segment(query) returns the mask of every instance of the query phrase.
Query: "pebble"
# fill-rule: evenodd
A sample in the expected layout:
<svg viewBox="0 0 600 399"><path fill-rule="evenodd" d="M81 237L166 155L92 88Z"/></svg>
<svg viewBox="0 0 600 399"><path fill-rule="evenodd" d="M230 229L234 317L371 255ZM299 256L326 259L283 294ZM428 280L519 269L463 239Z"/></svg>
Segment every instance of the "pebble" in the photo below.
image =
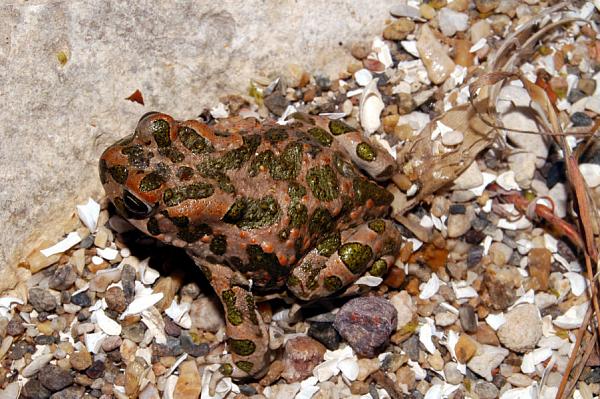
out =
<svg viewBox="0 0 600 399"><path fill-rule="evenodd" d="M448 78L455 68L455 64L448 55L446 50L442 44L436 38L428 25L422 25L417 42L417 49L422 60L427 70L429 78L434 84L441 84Z"/></svg>
<svg viewBox="0 0 600 399"><path fill-rule="evenodd" d="M547 248L532 248L528 254L528 265L529 273L531 277L534 289L544 291L548 289L550 270L551 272L552 254Z"/></svg>
<svg viewBox="0 0 600 399"><path fill-rule="evenodd" d="M102 342L101 346L104 352L109 352L114 350L120 347L122 343L122 341L121 337L117 336L107 336Z"/></svg>
<svg viewBox="0 0 600 399"><path fill-rule="evenodd" d="M486 14L492 12L500 4L500 0L475 0L475 4L477 9L480 13Z"/></svg>
<svg viewBox="0 0 600 399"><path fill-rule="evenodd" d="M480 39L489 37L493 33L490 24L485 20L479 20L471 26L470 31L470 36L472 44L478 43Z"/></svg>
<svg viewBox="0 0 600 399"><path fill-rule="evenodd" d="M469 18L467 14L460 12L455 11L449 8L444 8L437 14L438 18L438 22L440 29L445 36L449 37L454 36L457 32L461 32L467 30L469 26L468 21Z"/></svg>
<svg viewBox="0 0 600 399"><path fill-rule="evenodd" d="M27 353L31 353L31 354L35 353L35 347L29 343L25 341L18 341L18 342L14 344L12 350L9 355L10 360L18 360L22 358Z"/></svg>
<svg viewBox="0 0 600 399"><path fill-rule="evenodd" d="M468 333L472 333L476 332L477 328L477 315L474 308L468 304L464 304L459 309L459 317L461 326L464 331Z"/></svg>
<svg viewBox="0 0 600 399"><path fill-rule="evenodd" d="M80 399L84 397L85 387L81 386L71 386L64 389L53 394L49 399Z"/></svg>
<svg viewBox="0 0 600 399"><path fill-rule="evenodd" d="M472 162L463 173L462 173L454 180L453 185L453 190L466 190L474 188L479 186L483 184L483 175L477 163L478 162Z"/></svg>
<svg viewBox="0 0 600 399"><path fill-rule="evenodd" d="M515 373L507 377L507 381L512 385L518 387L526 387L530 386L533 382L533 381L529 376L519 373Z"/></svg>
<svg viewBox="0 0 600 399"><path fill-rule="evenodd" d="M470 361L467 363L467 367L472 371L484 378L488 381L492 381L493 377L492 374L492 370L499 366L509 353L509 351L505 348L486 345L481 345L481 346L476 355L472 357Z"/></svg>
<svg viewBox="0 0 600 399"><path fill-rule="evenodd" d="M486 323L478 323L476 334L475 332L474 338L481 344L485 344L495 346L500 346L500 343L495 331Z"/></svg>
<svg viewBox="0 0 600 399"><path fill-rule="evenodd" d="M73 384L74 380L72 375L67 371L55 365L49 364L40 370L38 377L43 386L53 392L59 391Z"/></svg>
<svg viewBox="0 0 600 399"><path fill-rule="evenodd" d="M91 304L91 299L86 291L84 291L77 294L71 296L70 300L72 304L83 307L89 307Z"/></svg>
<svg viewBox="0 0 600 399"><path fill-rule="evenodd" d="M25 328L23 324L23 320L17 315L15 315L8 323L6 327L6 334L7 334L11 336L18 336L24 333L25 329Z"/></svg>
<svg viewBox="0 0 600 399"><path fill-rule="evenodd" d="M123 291L128 303L132 301L135 295L135 287L136 271L134 267L126 263L123 267L121 275L121 283Z"/></svg>
<svg viewBox="0 0 600 399"><path fill-rule="evenodd" d="M164 317L163 320L165 324L165 333L168 335L175 337L179 337L181 334L182 329L169 317Z"/></svg>
<svg viewBox="0 0 600 399"><path fill-rule="evenodd" d="M400 368L395 372L397 382L400 386L404 385L407 391L413 391L416 386L416 376L414 371L409 367L405 366Z"/></svg>
<svg viewBox="0 0 600 399"><path fill-rule="evenodd" d="M492 262L497 265L500 266L507 264L513 253L513 249L507 245L501 242L493 242L490 247L489 251L489 255Z"/></svg>
<svg viewBox="0 0 600 399"><path fill-rule="evenodd" d="M371 374L380 369L380 363L378 358L374 358L370 359L366 358L360 358L358 362L359 371L357 377L356 376L357 381L365 381Z"/></svg>
<svg viewBox="0 0 600 399"><path fill-rule="evenodd" d="M57 305L56 298L47 290L40 288L35 287L29 289L28 294L29 303L39 312L49 312L55 309Z"/></svg>
<svg viewBox="0 0 600 399"><path fill-rule="evenodd" d="M449 362L445 364L443 369L446 380L449 384L457 385L461 383L464 377L462 373L458 369L457 363L453 362Z"/></svg>
<svg viewBox="0 0 600 399"><path fill-rule="evenodd" d="M125 393L130 397L137 397L139 391L141 379L145 372L147 366L145 360L139 357L137 357L128 364L125 370L124 383ZM181 374L183 373L182 364L179 369ZM180 397L175 395L174 397L176 398ZM179 380L178 383L179 386Z"/></svg>
<svg viewBox="0 0 600 399"><path fill-rule="evenodd" d="M21 392L21 396L26 399L46 399L50 398L51 394L49 390L44 387L38 379L31 379L25 383L23 387Z"/></svg>
<svg viewBox="0 0 600 399"><path fill-rule="evenodd" d="M75 282L77 275L75 271L73 266L67 264L67 265L57 268L54 274L49 280L48 286L52 289L60 291L69 289Z"/></svg>
<svg viewBox="0 0 600 399"><path fill-rule="evenodd" d="M333 351L337 349L339 345L341 338L339 334L331 322L316 322L311 322L311 323L307 334L321 343L328 349Z"/></svg>
<svg viewBox="0 0 600 399"><path fill-rule="evenodd" d="M274 114L278 116L282 116L289 103L286 97L278 93L274 93L264 98L264 103L267 108Z"/></svg>
<svg viewBox="0 0 600 399"><path fill-rule="evenodd" d="M197 298L200 294L200 287L195 282L191 282L182 286L180 290L181 297L186 296L193 300Z"/></svg>
<svg viewBox="0 0 600 399"><path fill-rule="evenodd" d="M471 227L471 224L475 216L474 210L470 207L467 207L466 212L462 214L458 213L450 214L447 221L447 232L449 238L457 238L462 236L467 233Z"/></svg>
<svg viewBox="0 0 600 399"><path fill-rule="evenodd" d="M499 310L503 310L513 304L517 297L515 287L520 284L520 274L515 268L501 267L492 264L487 267L484 273L484 283L489 295L489 303L485 303L492 309Z"/></svg>
<svg viewBox="0 0 600 399"><path fill-rule="evenodd" d="M97 379L101 377L104 373L105 369L105 364L103 361L99 360L95 360L90 367L86 370L85 374L89 377L93 379Z"/></svg>
<svg viewBox="0 0 600 399"><path fill-rule="evenodd" d="M115 311L119 313L123 312L127 308L127 303L125 295L123 291L120 287L115 286L108 289L105 294L105 299L108 309Z"/></svg>
<svg viewBox="0 0 600 399"><path fill-rule="evenodd" d="M452 146L457 145L463 142L464 138L464 137L463 133L454 130L442 135L442 143L446 146Z"/></svg>
<svg viewBox="0 0 600 399"><path fill-rule="evenodd" d="M464 334L461 334L455 346L455 351L457 359L460 363L467 363L477 352L479 346L478 343L469 336Z"/></svg>
<svg viewBox="0 0 600 399"><path fill-rule="evenodd" d="M600 165L591 163L579 163L579 169L587 185L591 188L595 188L600 186Z"/></svg>
<svg viewBox="0 0 600 399"><path fill-rule="evenodd" d="M38 373L40 369L47 365L53 358L53 354L46 354L40 356L36 358L28 365L22 370L22 375L27 378L31 377Z"/></svg>
<svg viewBox="0 0 600 399"><path fill-rule="evenodd" d="M542 336L542 321L540 317L539 312L536 306L532 304L524 304L518 306L505 314L506 321L499 329L497 333L498 337L503 345L513 351L518 352L524 352L533 349Z"/></svg>
<svg viewBox="0 0 600 399"><path fill-rule="evenodd" d="M498 397L499 393L499 389L492 383L484 381L480 381L475 384L473 389L474 393L481 399L494 399Z"/></svg>
<svg viewBox="0 0 600 399"><path fill-rule="evenodd" d="M390 24L384 29L383 34L384 39L389 40L396 40L394 41L404 40L408 35L414 31L415 27L415 23L411 19L407 18L402 18L395 21Z"/></svg>
<svg viewBox="0 0 600 399"><path fill-rule="evenodd" d="M387 344L390 336L397 326L397 310L387 301L382 297L361 297L352 299L345 304L336 315L334 326L340 334L359 355L367 357L372 357Z"/></svg>
<svg viewBox="0 0 600 399"><path fill-rule="evenodd" d="M179 399L196 399L199 397L201 390L201 381L200 376L196 362L192 360L193 361L185 361L180 364L179 369L180 374L174 392L173 397Z"/></svg>
<svg viewBox="0 0 600 399"><path fill-rule="evenodd" d="M389 300L392 305L393 305L397 312L397 324L396 329L400 330L410 322L414 319L417 309L413 302L411 295L404 290L392 295Z"/></svg>
<svg viewBox="0 0 600 399"><path fill-rule="evenodd" d="M122 269L115 268L113 269L108 269L102 270L96 273L94 277L90 281L89 286L89 290L93 292L104 292L110 284L117 282L121 279Z"/></svg>
<svg viewBox="0 0 600 399"><path fill-rule="evenodd" d="M326 351L326 347L319 342L307 336L298 336L287 341L284 348L283 361L284 368L281 375L288 383L292 383L300 381L312 375L312 372L315 366L323 361L323 357Z"/></svg>
<svg viewBox="0 0 600 399"><path fill-rule="evenodd" d="M202 296L192 302L189 313L192 321L191 329L196 329L204 331L216 332L225 325L224 319L220 305L214 298Z"/></svg>
<svg viewBox="0 0 600 399"><path fill-rule="evenodd" d="M70 363L73 368L80 371L86 369L92 365L92 359L91 355L87 350L83 349L74 353L70 356Z"/></svg>
<svg viewBox="0 0 600 399"><path fill-rule="evenodd" d="M591 126L593 122L593 119L585 113L583 112L576 112L571 115L570 119L573 124L574 127L580 127Z"/></svg>
<svg viewBox="0 0 600 399"><path fill-rule="evenodd" d="M209 351L209 345L206 343L202 343L196 344L190 335L187 331L180 335L181 349L187 353L191 356L196 357L205 356Z"/></svg>
<svg viewBox="0 0 600 399"><path fill-rule="evenodd" d="M144 324L139 322L129 325L123 327L121 335L123 338L128 339L136 343L141 343L144 338L146 328Z"/></svg>
<svg viewBox="0 0 600 399"><path fill-rule="evenodd" d="M452 312L447 311L445 312L441 312L436 314L435 317L435 324L441 327L447 327L454 324L458 318L456 314Z"/></svg>

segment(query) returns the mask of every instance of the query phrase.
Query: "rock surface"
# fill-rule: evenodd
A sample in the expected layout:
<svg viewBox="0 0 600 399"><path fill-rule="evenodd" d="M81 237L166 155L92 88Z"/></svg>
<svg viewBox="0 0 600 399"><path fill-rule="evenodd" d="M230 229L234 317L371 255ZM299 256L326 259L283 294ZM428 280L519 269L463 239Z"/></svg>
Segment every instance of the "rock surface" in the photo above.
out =
<svg viewBox="0 0 600 399"><path fill-rule="evenodd" d="M33 2L5 2L0 11L0 67L3 71L0 77L1 94L0 125L6 127L4 144L0 149L0 178L4 183L0 198L0 218L7 227L0 232L0 266L20 260L32 246L22 244L24 240L35 244L45 237L55 238L70 230L74 204L101 195L97 171L97 160L104 147L131 132L140 116L151 110L160 110L182 118L194 118L206 107L216 106L221 95L245 92L252 77L275 75L291 62L308 66L327 75L335 76L351 59L349 48L353 42L362 39L370 40L379 33L382 21L389 16L389 3L360 0L352 2L337 0L312 4L299 13L294 2L270 5L258 0L209 2L156 0L152 7L123 0L99 3L95 1L61 2L41 0ZM126 100L137 88L143 93L145 106Z"/></svg>

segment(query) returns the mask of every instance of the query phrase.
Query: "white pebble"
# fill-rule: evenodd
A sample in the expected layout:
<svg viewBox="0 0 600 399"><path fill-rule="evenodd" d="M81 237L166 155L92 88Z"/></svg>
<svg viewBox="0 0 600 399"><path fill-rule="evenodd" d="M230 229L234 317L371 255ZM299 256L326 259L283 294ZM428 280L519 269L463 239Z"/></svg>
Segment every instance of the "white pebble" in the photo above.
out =
<svg viewBox="0 0 600 399"><path fill-rule="evenodd" d="M600 185L600 165L588 163L584 163L579 165L579 169L586 183L590 188L594 188Z"/></svg>
<svg viewBox="0 0 600 399"><path fill-rule="evenodd" d="M446 146L452 146L457 145L463 142L464 137L463 133L458 131L452 130L452 131L445 133L442 134L442 143Z"/></svg>

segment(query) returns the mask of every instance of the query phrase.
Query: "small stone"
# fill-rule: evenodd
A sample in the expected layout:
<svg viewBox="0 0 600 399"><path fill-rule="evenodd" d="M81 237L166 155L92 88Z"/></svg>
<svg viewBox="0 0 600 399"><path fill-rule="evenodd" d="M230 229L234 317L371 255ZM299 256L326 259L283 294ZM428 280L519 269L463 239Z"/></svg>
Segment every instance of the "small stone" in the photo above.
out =
<svg viewBox="0 0 600 399"><path fill-rule="evenodd" d="M454 324L458 318L458 317L455 313L448 311L444 312L436 313L435 317L435 321L436 325L443 327L447 327Z"/></svg>
<svg viewBox="0 0 600 399"><path fill-rule="evenodd" d="M285 81L289 87L298 88L305 87L310 81L310 76L300 65L296 64L289 64L285 70L283 77Z"/></svg>
<svg viewBox="0 0 600 399"><path fill-rule="evenodd" d="M491 12L494 11L499 4L501 0L475 0L475 4L478 11L483 14L486 14Z"/></svg>
<svg viewBox="0 0 600 399"><path fill-rule="evenodd" d="M57 268L54 274L49 280L48 284L49 288L60 291L66 290L70 288L74 283L77 278L77 275L75 271L73 266L67 264L67 265Z"/></svg>
<svg viewBox="0 0 600 399"><path fill-rule="evenodd" d="M277 359L270 364L266 375L260 380L259 384L264 387L271 385L280 378L281 374L284 370L284 364L282 360Z"/></svg>
<svg viewBox="0 0 600 399"><path fill-rule="evenodd" d="M92 365L92 360L91 353L84 349L74 353L70 357L70 362L72 367L76 370L81 371L86 369Z"/></svg>
<svg viewBox="0 0 600 399"><path fill-rule="evenodd" d="M533 349L542 336L542 322L537 307L533 304L522 304L513 309L505 314L506 321L499 329L497 334L502 344L511 350L517 352L524 352Z"/></svg>
<svg viewBox="0 0 600 399"><path fill-rule="evenodd" d="M483 247L479 246L474 246L469 249L469 250L467 254L467 267L473 267L479 264L483 258Z"/></svg>
<svg viewBox="0 0 600 399"><path fill-rule="evenodd" d="M475 383L474 392L480 399L494 399L498 397L499 391L497 387L493 383L482 381Z"/></svg>
<svg viewBox="0 0 600 399"><path fill-rule="evenodd" d="M281 116L284 112L289 104L289 102L286 97L278 93L274 93L264 98L264 103L268 110L277 116Z"/></svg>
<svg viewBox="0 0 600 399"><path fill-rule="evenodd" d="M579 163L579 169L586 183L589 187L594 189L600 185L600 165L593 163Z"/></svg>
<svg viewBox="0 0 600 399"><path fill-rule="evenodd" d="M117 336L107 336L102 342L101 346L104 352L110 352L120 347L122 343L122 341L121 337Z"/></svg>
<svg viewBox="0 0 600 399"><path fill-rule="evenodd" d="M130 340L136 343L140 343L143 339L145 334L146 328L144 324L139 322L133 324L122 327L122 334L121 332L122 337Z"/></svg>
<svg viewBox="0 0 600 399"><path fill-rule="evenodd" d="M464 331L468 333L472 333L476 332L477 328L477 315L474 308L470 305L466 304L459 308L459 312L460 324Z"/></svg>
<svg viewBox="0 0 600 399"><path fill-rule="evenodd" d="M443 371L442 370L444 366L444 360L441 355L439 351L436 351L436 352L432 354L427 357L427 361L433 370L439 371Z"/></svg>
<svg viewBox="0 0 600 399"><path fill-rule="evenodd" d="M387 345L390 336L397 326L397 310L386 300L379 297L362 297L352 299L345 304L336 315L334 326L340 334L358 354L367 357L374 357L378 351Z"/></svg>
<svg viewBox="0 0 600 399"><path fill-rule="evenodd" d="M104 373L105 369L105 364L103 361L99 360L95 360L90 367L86 370L85 374L89 377L93 379L101 378Z"/></svg>
<svg viewBox="0 0 600 399"><path fill-rule="evenodd" d="M482 19L473 24L470 29L471 41L473 44L477 43L482 39L484 39L488 37L492 34L492 30L490 25L487 21Z"/></svg>
<svg viewBox="0 0 600 399"><path fill-rule="evenodd" d="M399 267L394 266L390 268L384 280L384 284L389 287L397 289L401 287L405 280L406 274L403 269Z"/></svg>
<svg viewBox="0 0 600 399"><path fill-rule="evenodd" d="M98 271L90 281L89 286L89 291L94 292L104 292L110 284L115 283L121 279L122 270L118 268L114 268L112 269L106 269Z"/></svg>
<svg viewBox="0 0 600 399"><path fill-rule="evenodd" d="M444 8L438 12L438 22L440 29L445 36L450 37L459 32L465 31L469 26L468 22L469 18L467 14L460 12L455 11L449 8Z"/></svg>
<svg viewBox="0 0 600 399"><path fill-rule="evenodd" d="M83 307L89 307L91 304L91 300L87 292L84 291L79 293L72 296L70 300L72 304Z"/></svg>
<svg viewBox="0 0 600 399"><path fill-rule="evenodd" d="M460 363L465 363L469 361L477 352L478 347L478 343L471 338L467 335L461 334L459 339L455 347L455 351L457 359Z"/></svg>
<svg viewBox="0 0 600 399"><path fill-rule="evenodd" d="M84 397L85 387L81 386L71 386L55 393L49 399L80 399Z"/></svg>
<svg viewBox="0 0 600 399"><path fill-rule="evenodd" d="M180 356L183 352L183 350L180 339L169 336L168 335L166 344L158 344L154 343L152 346L153 350L153 354L160 357L169 356Z"/></svg>
<svg viewBox="0 0 600 399"><path fill-rule="evenodd" d="M364 59L369 55L371 51L371 47L369 44L362 42L357 42L359 43L354 43L351 48L351 52L352 56L359 60L363 60Z"/></svg>
<svg viewBox="0 0 600 399"><path fill-rule="evenodd" d="M180 399L197 399L199 396L202 388L201 383L200 375L195 361L183 361L179 367L179 371L180 375L175 387L173 397Z"/></svg>
<svg viewBox="0 0 600 399"><path fill-rule="evenodd" d="M426 3L420 5L419 10L422 17L428 20L429 20L435 17L436 13L435 9L433 7Z"/></svg>
<svg viewBox="0 0 600 399"><path fill-rule="evenodd" d="M165 333L168 335L175 337L179 337L181 333L181 327L176 324L170 317L166 317L164 318L165 328Z"/></svg>
<svg viewBox="0 0 600 399"><path fill-rule="evenodd" d="M403 385L407 387L406 391L413 391L416 386L416 376L414 371L408 366L400 367L400 368L395 372L398 385L402 386Z"/></svg>
<svg viewBox="0 0 600 399"><path fill-rule="evenodd" d="M419 346L419 338L417 335L413 335L405 341L402 345L403 350L409 357L413 361L419 361L419 355L420 351Z"/></svg>
<svg viewBox="0 0 600 399"><path fill-rule="evenodd" d="M115 286L108 289L105 294L105 300L109 309L119 313L123 312L127 307L127 303L125 295L123 291L120 287Z"/></svg>
<svg viewBox="0 0 600 399"><path fill-rule="evenodd" d="M307 334L321 343L329 350L335 350L338 348L341 338L337 330L333 327L333 323L327 322L311 322L309 329Z"/></svg>
<svg viewBox="0 0 600 399"><path fill-rule="evenodd" d="M494 242L490 247L489 251L489 255L492 262L497 265L500 266L506 265L511 257L513 252L512 248L501 242Z"/></svg>
<svg viewBox="0 0 600 399"><path fill-rule="evenodd" d="M584 78L579 80L577 85L577 89L581 90L585 95L590 96L594 95L594 94L596 90L596 80L594 79L588 79Z"/></svg>
<svg viewBox="0 0 600 399"><path fill-rule="evenodd" d="M206 343L202 343L196 344L191 335L187 332L182 333L180 337L181 347L183 351L187 353L191 356L196 357L205 356L209 351L209 345Z"/></svg>
<svg viewBox="0 0 600 399"><path fill-rule="evenodd" d="M123 267L121 275L121 280L123 291L128 303L132 301L135 295L135 287L136 271L134 267L126 263Z"/></svg>
<svg viewBox="0 0 600 399"><path fill-rule="evenodd" d="M500 346L500 343L495 331L486 323L482 322L478 324L476 334L475 332L474 338L481 344L485 344L495 346Z"/></svg>
<svg viewBox="0 0 600 399"><path fill-rule="evenodd" d="M42 368L38 374L38 377L43 386L53 392L59 391L73 384L73 378L69 372L55 365L50 364Z"/></svg>
<svg viewBox="0 0 600 399"><path fill-rule="evenodd" d="M35 347L29 343L25 341L18 341L18 342L14 344L12 350L9 355L10 360L18 360L22 358L27 353L31 353L31 354L35 353Z"/></svg>
<svg viewBox="0 0 600 399"><path fill-rule="evenodd" d="M513 304L517 296L515 287L520 285L520 274L515 268L499 267L492 264L485 269L484 276L484 283L489 295L489 303L485 302L493 309L498 310L503 310Z"/></svg>
<svg viewBox="0 0 600 399"><path fill-rule="evenodd" d="M15 315L8 323L6 329L6 334L10 335L11 336L18 336L24 333L25 329L23 325L23 320L17 315Z"/></svg>
<svg viewBox="0 0 600 399"><path fill-rule="evenodd" d="M362 358L358 360L359 371L357 378L358 381L365 381L371 374L380 369L380 362L378 358L366 359L368 358Z"/></svg>
<svg viewBox="0 0 600 399"><path fill-rule="evenodd" d="M414 319L417 310L414 304L411 296L408 292L403 290L397 293L390 297L390 303L393 305L397 312L397 325L394 327L398 330L400 330Z"/></svg>
<svg viewBox="0 0 600 399"><path fill-rule="evenodd" d="M533 381L529 376L519 373L514 373L507 378L507 381L512 385L518 387L526 387L530 386L533 382Z"/></svg>
<svg viewBox="0 0 600 399"><path fill-rule="evenodd" d="M312 375L313 368L321 362L326 351L326 347L317 341L307 336L299 336L286 341L283 357L284 369L281 375L288 383L292 383L300 381Z"/></svg>
<svg viewBox="0 0 600 399"><path fill-rule="evenodd" d="M462 383L464 377L462 373L458 369L457 363L453 362L449 362L444 365L443 371L444 369L444 376L446 377L446 381L450 384L457 385Z"/></svg>
<svg viewBox="0 0 600 399"><path fill-rule="evenodd" d="M576 112L571 115L570 119L573 124L574 127L580 127L591 126L593 122L593 119L585 113L583 112Z"/></svg>
<svg viewBox="0 0 600 399"><path fill-rule="evenodd" d="M528 266L530 275L532 280L533 288L544 291L548 289L550 270L551 272L552 254L547 248L534 248L529 251L528 258Z"/></svg>
<svg viewBox="0 0 600 399"><path fill-rule="evenodd" d="M44 387L38 379L31 379L25 383L21 391L21 397L28 399L46 399L50 398L51 394L49 390Z"/></svg>
<svg viewBox="0 0 600 399"><path fill-rule="evenodd" d="M462 236L467 233L471 227L471 223L476 216L472 207L470 206L466 208L465 213L456 213L448 215L447 226L448 238L457 238Z"/></svg>
<svg viewBox="0 0 600 399"><path fill-rule="evenodd" d="M429 79L435 84L441 84L446 80L455 69L455 65L451 58L449 57L445 48L437 39L431 30L428 25L422 25L420 33L417 42L417 49L422 60L428 72Z"/></svg>
<svg viewBox="0 0 600 399"><path fill-rule="evenodd" d="M478 162L472 162L466 170L454 180L453 185L453 190L466 190L474 188L479 186L483 184L483 175L477 163Z"/></svg>
<svg viewBox="0 0 600 399"><path fill-rule="evenodd" d="M48 345L56 343L59 340L51 335L39 335L34 338L35 345Z"/></svg>
<svg viewBox="0 0 600 399"><path fill-rule="evenodd" d="M587 96L584 92L576 88L573 88L569 93L567 99L571 104L575 104L576 103L584 98L588 97Z"/></svg>
<svg viewBox="0 0 600 399"><path fill-rule="evenodd" d="M192 302L189 314L192 320L192 325L191 329L197 329L203 331L216 332L225 325L222 311L218 302L212 298L201 296Z"/></svg>
<svg viewBox="0 0 600 399"><path fill-rule="evenodd" d="M471 370L484 378L488 381L492 381L492 370L499 366L509 353L508 349L487 345L481 345L476 355L472 357L470 361L467 363L467 367Z"/></svg>
<svg viewBox="0 0 600 399"><path fill-rule="evenodd" d="M47 290L41 288L33 287L35 288L30 288L28 293L29 303L39 312L49 312L55 309L57 305L56 298Z"/></svg>
<svg viewBox="0 0 600 399"><path fill-rule="evenodd" d="M384 30L383 35L384 39L397 41L405 39L408 35L414 31L415 27L415 23L411 19L407 18L401 18L389 24Z"/></svg>

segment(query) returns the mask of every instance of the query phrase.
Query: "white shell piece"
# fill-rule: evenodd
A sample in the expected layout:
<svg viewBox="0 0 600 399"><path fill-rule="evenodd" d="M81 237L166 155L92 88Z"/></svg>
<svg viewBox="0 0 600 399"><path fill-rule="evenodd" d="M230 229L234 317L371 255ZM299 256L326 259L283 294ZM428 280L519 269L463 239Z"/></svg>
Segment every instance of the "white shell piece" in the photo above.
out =
<svg viewBox="0 0 600 399"><path fill-rule="evenodd" d="M562 315L553 320L553 324L560 328L567 329L574 329L580 327L587 311L588 305L588 301L579 305L575 305L568 310Z"/></svg>
<svg viewBox="0 0 600 399"><path fill-rule="evenodd" d="M505 323L506 323L506 319L503 313L498 313L500 314L490 314L486 317L485 321L490 327L496 331Z"/></svg>
<svg viewBox="0 0 600 399"><path fill-rule="evenodd" d="M380 115L385 107L385 105L377 88L377 83L378 79L373 79L365 88L360 100L359 111L361 125L366 134L370 134L376 131L381 126Z"/></svg>
<svg viewBox="0 0 600 399"><path fill-rule="evenodd" d="M99 309L92 313L92 322L94 319L102 331L108 335L115 336L120 335L121 331L121 325L109 317L105 314L103 309Z"/></svg>
<svg viewBox="0 0 600 399"><path fill-rule="evenodd" d="M84 335L84 339L85 345L88 351L95 354L99 353L102 341L109 335L101 331L94 333L89 333Z"/></svg>
<svg viewBox="0 0 600 399"><path fill-rule="evenodd" d="M96 231L97 225L98 220L100 212L100 206L97 202L90 198L88 198L88 202L84 204L76 206L79 218L82 222L88 229L92 233Z"/></svg>
<svg viewBox="0 0 600 399"><path fill-rule="evenodd" d="M514 190L519 191L521 190L515 179L515 172L511 170L501 174L497 176L496 181L504 190Z"/></svg>
<svg viewBox="0 0 600 399"><path fill-rule="evenodd" d="M521 366L521 371L526 374L535 372L535 366L540 363L552 356L553 350L549 348L538 348L524 355Z"/></svg>
<svg viewBox="0 0 600 399"><path fill-rule="evenodd" d="M44 249L40 251L44 256L48 257L55 254L62 253L71 248L80 242L81 242L81 238L77 232L70 232L67 237L54 245L48 248Z"/></svg>
<svg viewBox="0 0 600 399"><path fill-rule="evenodd" d="M440 285L440 281L438 277L435 273L432 273L430 278L427 283L421 284L419 298L422 299L429 299L438 292Z"/></svg>
<svg viewBox="0 0 600 399"><path fill-rule="evenodd" d="M380 277L373 276L369 275L365 275L356 280L354 284L359 285L363 285L371 287L376 287L380 285L383 281L384 280Z"/></svg>
<svg viewBox="0 0 600 399"><path fill-rule="evenodd" d="M563 275L569 280L571 287L571 291L573 295L578 296L582 295L585 291L587 287L587 282L586 278L579 273L573 272L567 272Z"/></svg>
<svg viewBox="0 0 600 399"><path fill-rule="evenodd" d="M368 69L362 68L354 73L354 78L357 84L364 87L368 85L373 79L373 75L371 73Z"/></svg>
<svg viewBox="0 0 600 399"><path fill-rule="evenodd" d="M123 312L119 318L119 320L123 320L126 316L138 314L154 305L160 301L164 297L163 293L155 293L145 296L141 296L135 299L128 305L127 309Z"/></svg>
<svg viewBox="0 0 600 399"><path fill-rule="evenodd" d="M96 251L97 255L109 261L115 260L119 254L119 252L117 249L113 249L113 248L108 247L106 248L96 248Z"/></svg>

